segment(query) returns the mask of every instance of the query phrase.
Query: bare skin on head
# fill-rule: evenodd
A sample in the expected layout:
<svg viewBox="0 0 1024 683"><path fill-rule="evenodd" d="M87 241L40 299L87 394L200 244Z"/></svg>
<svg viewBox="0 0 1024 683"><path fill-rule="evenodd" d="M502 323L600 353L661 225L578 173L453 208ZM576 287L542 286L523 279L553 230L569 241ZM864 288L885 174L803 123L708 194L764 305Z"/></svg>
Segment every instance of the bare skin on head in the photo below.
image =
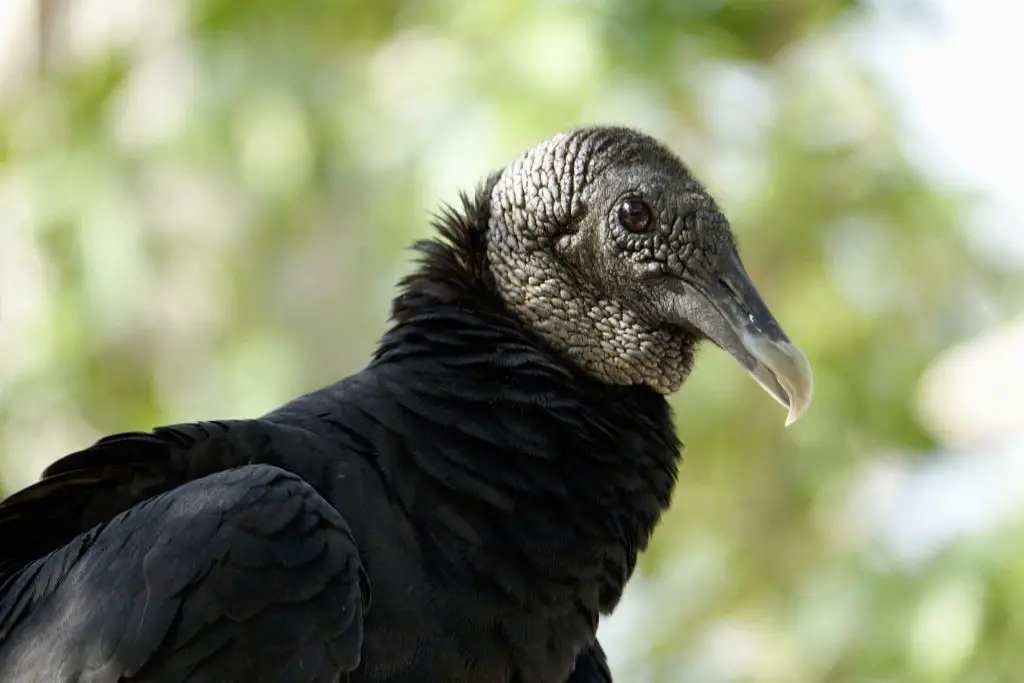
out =
<svg viewBox="0 0 1024 683"><path fill-rule="evenodd" d="M618 385L644 384L663 394L675 393L692 369L694 344L707 338L732 355L766 391L789 410L787 425L799 418L810 404L814 381L808 361L778 325L743 268L729 224L711 196L676 156L651 137L624 128L592 127L563 133L525 152L502 172L491 192L491 214L487 234L487 253L492 273L505 303L554 347L599 380Z"/></svg>

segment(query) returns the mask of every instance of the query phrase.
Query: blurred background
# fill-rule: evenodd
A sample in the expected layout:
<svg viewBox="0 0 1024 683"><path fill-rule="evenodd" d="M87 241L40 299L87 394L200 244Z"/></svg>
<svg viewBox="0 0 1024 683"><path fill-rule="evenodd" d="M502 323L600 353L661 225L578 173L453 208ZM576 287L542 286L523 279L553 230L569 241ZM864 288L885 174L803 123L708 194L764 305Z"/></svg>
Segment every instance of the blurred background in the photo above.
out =
<svg viewBox="0 0 1024 683"><path fill-rule="evenodd" d="M107 433L195 419L253 416L363 366L383 328L395 281L409 266L408 243L429 233L429 215L529 146L564 128L591 122L630 124L663 139L686 160L720 200L738 233L748 269L792 338L806 350L816 371L816 401L801 423L784 430L784 412L721 352L706 349L688 386L673 400L687 453L674 505L617 613L600 626L619 682L1009 683L1024 671L1024 199L1021 189L1024 101L1019 98L1024 5L1017 0L597 0L593 1L313 0L3 0L0 4L0 491L11 492L33 481L48 462Z"/></svg>

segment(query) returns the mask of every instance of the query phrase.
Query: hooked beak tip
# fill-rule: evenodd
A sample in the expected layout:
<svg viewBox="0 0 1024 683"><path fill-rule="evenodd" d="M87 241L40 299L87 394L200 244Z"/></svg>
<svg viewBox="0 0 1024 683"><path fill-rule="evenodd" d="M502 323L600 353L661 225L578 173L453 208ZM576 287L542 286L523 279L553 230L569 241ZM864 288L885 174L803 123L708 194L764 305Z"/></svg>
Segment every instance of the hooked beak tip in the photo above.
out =
<svg viewBox="0 0 1024 683"><path fill-rule="evenodd" d="M756 361L749 374L777 401L789 410L784 425L788 427L797 422L805 413L811 404L813 393L813 374L809 361L799 347L786 340L773 340L763 335L744 331L741 341Z"/></svg>

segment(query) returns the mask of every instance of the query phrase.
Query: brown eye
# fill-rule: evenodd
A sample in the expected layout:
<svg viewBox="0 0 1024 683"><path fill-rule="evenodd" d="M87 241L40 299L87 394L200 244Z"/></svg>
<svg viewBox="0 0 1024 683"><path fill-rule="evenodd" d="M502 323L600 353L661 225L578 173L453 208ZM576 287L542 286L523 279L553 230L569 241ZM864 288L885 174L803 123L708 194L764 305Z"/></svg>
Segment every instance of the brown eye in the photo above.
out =
<svg viewBox="0 0 1024 683"><path fill-rule="evenodd" d="M647 203L642 200L634 198L630 198L623 201L618 210L618 221L624 228L632 232L641 232L646 231L650 227L652 220L652 212Z"/></svg>

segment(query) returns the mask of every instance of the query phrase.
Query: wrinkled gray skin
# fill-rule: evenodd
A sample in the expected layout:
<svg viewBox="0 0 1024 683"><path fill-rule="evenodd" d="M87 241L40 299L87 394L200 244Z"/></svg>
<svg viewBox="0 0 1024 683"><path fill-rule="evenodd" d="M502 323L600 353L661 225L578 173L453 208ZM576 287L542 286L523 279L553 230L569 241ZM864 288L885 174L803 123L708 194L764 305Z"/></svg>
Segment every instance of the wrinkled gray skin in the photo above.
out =
<svg viewBox="0 0 1024 683"><path fill-rule="evenodd" d="M713 201L680 162L651 138L621 129L588 129L559 135L523 154L506 169L491 192L492 218L489 227L488 257L500 291L509 305L551 343L596 377L613 384L646 384L663 394L677 391L692 367L692 351L663 323L651 277L667 272L681 275L684 269L702 273L709 272L720 250L731 248L730 232ZM637 195L648 201L660 225L648 234L632 234L619 224L616 213L627 195Z"/></svg>
<svg viewBox="0 0 1024 683"><path fill-rule="evenodd" d="M504 301L546 340L595 377L618 385L645 384L663 394L675 393L692 369L694 343L707 338L731 354L775 399L790 409L787 425L798 419L811 400L812 370L801 352L787 339L743 269L729 225L713 199L676 156L651 137L622 127L589 127L560 134L525 152L502 172L492 190L487 250L491 270ZM629 197L641 198L654 212L650 230L630 233L618 220L619 207Z"/></svg>

